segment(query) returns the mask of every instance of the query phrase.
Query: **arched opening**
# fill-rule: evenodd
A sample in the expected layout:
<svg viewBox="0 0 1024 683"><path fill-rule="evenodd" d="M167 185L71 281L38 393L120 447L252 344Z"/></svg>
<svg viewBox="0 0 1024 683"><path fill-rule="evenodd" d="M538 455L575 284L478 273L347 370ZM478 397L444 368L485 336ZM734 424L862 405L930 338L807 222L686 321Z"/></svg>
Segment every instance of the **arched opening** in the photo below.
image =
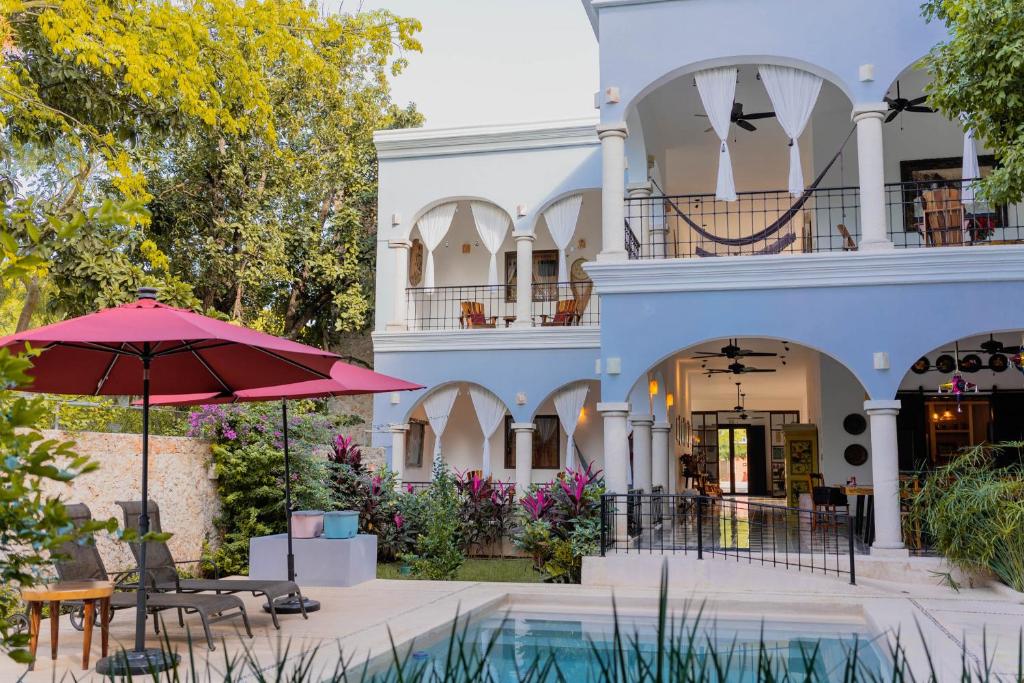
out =
<svg viewBox="0 0 1024 683"><path fill-rule="evenodd" d="M646 91L631 107L642 129L648 176L653 184L653 198L631 196L627 211L631 228L645 245L648 239L638 234L653 231L656 243L663 229L667 257L699 257L747 254L841 250L857 243L859 222L856 164L848 155L855 145L849 136L851 100L837 83L808 65L792 67L822 81L813 108L797 141L804 188L815 189L801 204L790 192L790 138L782 127L758 68L773 61L767 60L736 64L736 86L726 140L737 198L726 202L715 196L722 145L699 91L695 69L674 74Z"/></svg>
<svg viewBox="0 0 1024 683"><path fill-rule="evenodd" d="M478 384L469 382L451 382L434 388L420 398L407 415L406 422L409 428L406 437L405 459L401 466L404 481L411 483L431 481L432 473L432 460L438 440L434 425L439 424L438 418L444 419L440 447L441 458L451 469L460 471L484 470L483 454L484 433L472 394L474 390L482 393L485 400L492 400L500 405L500 423L489 438L489 459L491 476L500 481L510 481L514 476L514 468L505 468L506 425L510 416L507 406L490 390ZM441 396L447 392L456 392L449 404L442 400L438 407L432 403L431 396ZM488 424L492 420L485 416L484 422ZM436 412L428 414L428 409Z"/></svg>
<svg viewBox="0 0 1024 683"><path fill-rule="evenodd" d="M565 384L552 392L539 403L532 417L532 421L536 426L534 441L534 457L532 465L533 482L550 481L558 470L565 469L571 461L575 467L592 465L596 469L603 468L603 426L597 407L601 400L600 382L595 380L580 380ZM580 406L574 426L566 423L573 419L577 402ZM571 447L568 439L570 427L574 433ZM577 396L570 395L573 389L579 389ZM585 390L583 401L578 400ZM553 450L557 457L550 457Z"/></svg>
<svg viewBox="0 0 1024 683"><path fill-rule="evenodd" d="M1021 346L1024 342L1024 329L965 337L924 352L918 362L906 371L896 397L901 401L898 425L900 470L911 472L926 471L945 464L962 449L984 442L1024 441L1024 367L1021 363ZM1019 451L1003 455L1020 459Z"/></svg>
<svg viewBox="0 0 1024 683"><path fill-rule="evenodd" d="M862 483L871 482L870 437L864 410L866 391L854 374L831 356L792 341L762 338L734 338L709 341L674 352L648 369L636 382L630 400L632 413L651 411L656 422L662 414L670 427L670 460L676 472L671 481L676 490L696 489L715 494L785 499L793 506L809 507L810 475L819 473L827 485L841 485L853 480ZM786 446L789 432L812 445L797 453ZM846 429L850 421L864 424L862 429Z"/></svg>

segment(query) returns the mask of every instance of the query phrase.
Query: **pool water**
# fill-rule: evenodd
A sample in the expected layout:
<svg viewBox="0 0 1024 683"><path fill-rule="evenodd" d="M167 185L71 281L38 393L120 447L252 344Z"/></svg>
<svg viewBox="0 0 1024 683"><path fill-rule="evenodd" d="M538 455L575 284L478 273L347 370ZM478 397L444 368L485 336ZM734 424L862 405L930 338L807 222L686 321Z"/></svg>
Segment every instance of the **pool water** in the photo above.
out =
<svg viewBox="0 0 1024 683"><path fill-rule="evenodd" d="M743 681L764 680L758 673L767 658L771 670L779 677L785 674L802 679L809 671L815 681L843 681L847 664L856 643L859 676L880 678L888 668L879 649L865 627L848 624L810 624L782 621L717 620L676 618L666 630L674 628L676 647L666 644L667 651L691 655L687 667L693 679ZM514 683L524 678L519 674L534 665L556 664L563 680L576 681L595 680L604 668L614 663L616 632L613 618L595 615L558 615L512 611L480 617L460 630L465 656L478 659L490 647L486 665L494 681ZM620 617L618 635L624 646L627 677L640 679L638 672L655 661L657 649L657 621L655 617ZM447 637L431 645L413 650L409 664L443 673L450 646ZM529 676L532 681L559 681L559 676L552 670L545 676ZM679 678L683 673L678 666L666 669L667 679Z"/></svg>

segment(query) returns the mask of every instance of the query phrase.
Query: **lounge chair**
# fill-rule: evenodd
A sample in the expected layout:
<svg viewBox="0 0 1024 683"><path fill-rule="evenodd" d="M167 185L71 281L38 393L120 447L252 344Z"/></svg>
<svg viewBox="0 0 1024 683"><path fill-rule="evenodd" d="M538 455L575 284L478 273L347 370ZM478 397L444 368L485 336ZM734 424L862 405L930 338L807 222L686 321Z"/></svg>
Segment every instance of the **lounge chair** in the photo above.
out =
<svg viewBox="0 0 1024 683"><path fill-rule="evenodd" d="M541 326L574 326L579 325L580 315L577 309L577 303L575 299L568 299L564 300L559 300L556 305L556 311L553 317L546 314L541 315Z"/></svg>
<svg viewBox="0 0 1024 683"><path fill-rule="evenodd" d="M210 624L241 616L248 636L253 637L244 604L238 597L231 595L202 595L183 593L169 593L148 591L147 596L147 612L154 615L154 628L159 634L159 619L155 616L159 612L172 609L177 611L179 625L184 626L183 614L198 614L202 622L209 650L215 650ZM135 569L120 573L110 578L93 540L81 543L72 541L64 543L59 551L60 559L55 563L58 576L62 581L83 580L114 580L116 588L110 600L111 611L135 609L137 605L136 582L129 584L124 581ZM85 504L74 504L65 506L74 525L78 528L91 519L91 513ZM68 602L72 606L83 607L82 603ZM80 625L72 619L73 625L81 631Z"/></svg>
<svg viewBox="0 0 1024 683"><path fill-rule="evenodd" d="M475 301L461 301L460 306L461 314L459 320L460 328L469 329L485 328L490 329L496 327L497 316L485 316L483 303Z"/></svg>
<svg viewBox="0 0 1024 683"><path fill-rule="evenodd" d="M149 541L147 545L147 573L152 577L157 590L192 594L212 592L219 595L248 592L255 596L266 596L274 627L280 629L275 603L277 599L289 596L297 596L303 618L308 619L300 590L295 582L284 580L223 579L193 579L181 578L177 569L178 564L198 563L194 561L176 562L166 543L161 541ZM138 518L141 511L141 501L116 501L123 511L126 529L138 530ZM162 530L158 505L150 500L148 507L151 531L158 532ZM139 548L138 543L131 543L131 548L137 562Z"/></svg>

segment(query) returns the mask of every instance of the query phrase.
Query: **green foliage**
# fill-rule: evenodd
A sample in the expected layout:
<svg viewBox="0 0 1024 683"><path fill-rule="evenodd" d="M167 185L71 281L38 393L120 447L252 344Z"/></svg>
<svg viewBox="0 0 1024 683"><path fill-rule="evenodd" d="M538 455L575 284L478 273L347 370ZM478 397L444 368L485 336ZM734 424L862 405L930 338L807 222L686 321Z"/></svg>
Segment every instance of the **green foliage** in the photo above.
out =
<svg viewBox="0 0 1024 683"><path fill-rule="evenodd" d="M1018 203L1024 196L1024 3L1011 0L925 0L923 9L927 19L943 21L949 31L950 38L934 48L924 61L932 80L927 89L930 104L952 119L962 118L965 127L974 130L976 139L995 153L1000 165L981 183L979 194L995 205Z"/></svg>
<svg viewBox="0 0 1024 683"><path fill-rule="evenodd" d="M126 405L111 397L90 397L78 400L45 396L46 414L38 427L42 429L58 429L68 432L104 432L141 433L141 409L137 406ZM176 408L150 407L149 429L151 434L166 436L184 436L188 433L187 412Z"/></svg>
<svg viewBox="0 0 1024 683"><path fill-rule="evenodd" d="M952 565L967 571L989 570L1015 590L1024 592L1024 467L1019 463L1001 466L997 460L1004 449L1020 449L1024 443L1005 443L997 445L982 444L967 450L946 466L938 468L926 481L913 503L913 511L932 538L935 549L947 558Z"/></svg>
<svg viewBox="0 0 1024 683"><path fill-rule="evenodd" d="M75 454L72 443L43 438L35 428L47 409L42 399L19 396L10 389L30 381L26 371L32 366L28 358L12 355L6 348L0 350L0 486L0 585L8 588L34 585L51 566L52 556L64 542L100 529L116 530L115 521L95 522L77 531L71 523L63 504L48 485L54 483L68 483L80 474L94 470L97 464ZM6 619L0 621L0 648L17 661L29 662L26 634L12 632ZM0 616L17 612L18 595L9 589L0 592Z"/></svg>
<svg viewBox="0 0 1024 683"><path fill-rule="evenodd" d="M454 479L445 466L435 468L436 472L429 488L418 496L424 498L423 529L416 541L415 552L403 556L403 560L413 566L413 574L418 578L437 580L452 580L465 559L462 550L460 507L459 495Z"/></svg>
<svg viewBox="0 0 1024 683"><path fill-rule="evenodd" d="M497 582L536 583L541 581L541 577L533 568L532 560L525 558L467 558L454 576L454 580L458 581L479 582ZM414 578L400 573L401 563L379 563L377 567L377 578L398 580Z"/></svg>

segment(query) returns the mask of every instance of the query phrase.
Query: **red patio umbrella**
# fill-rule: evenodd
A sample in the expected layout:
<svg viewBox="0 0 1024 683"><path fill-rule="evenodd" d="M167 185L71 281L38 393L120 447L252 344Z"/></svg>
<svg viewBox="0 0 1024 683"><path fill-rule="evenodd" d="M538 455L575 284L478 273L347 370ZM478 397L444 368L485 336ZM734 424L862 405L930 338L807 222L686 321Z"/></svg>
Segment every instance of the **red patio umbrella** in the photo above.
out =
<svg viewBox="0 0 1024 683"><path fill-rule="evenodd" d="M32 383L21 389L37 392L89 395L142 395L142 409L141 500L148 501L148 449L150 393L226 392L327 378L337 355L157 302L155 289L141 288L136 302L1 338L0 347L20 351L29 346L43 351L33 362ZM134 650L99 660L96 670L117 675L162 670L175 666L179 658L145 646L146 590L146 543L139 544L139 583ZM143 535L149 531L147 506L143 504L138 527Z"/></svg>
<svg viewBox="0 0 1024 683"><path fill-rule="evenodd" d="M353 365L338 361L331 367L328 379L313 380L291 384L238 391L233 394L217 393L204 393L181 395L163 395L151 397L150 405L179 406L206 404L280 400L282 404L282 434L283 438L288 580L295 581L295 577L291 522L289 431L287 412L287 399L320 398L401 391L413 391L426 387ZM316 611L321 607L318 602L307 597L289 596L274 602L277 613L292 613Z"/></svg>

